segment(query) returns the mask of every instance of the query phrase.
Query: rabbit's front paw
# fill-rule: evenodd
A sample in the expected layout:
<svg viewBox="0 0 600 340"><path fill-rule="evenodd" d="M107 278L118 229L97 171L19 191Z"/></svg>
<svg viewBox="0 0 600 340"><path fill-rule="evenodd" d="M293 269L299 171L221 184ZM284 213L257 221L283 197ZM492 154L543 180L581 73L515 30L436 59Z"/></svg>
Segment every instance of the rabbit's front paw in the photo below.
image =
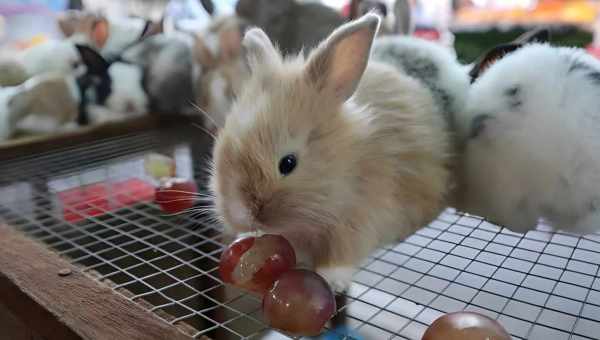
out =
<svg viewBox="0 0 600 340"><path fill-rule="evenodd" d="M323 267L317 269L317 273L323 277L329 284L332 289L336 292L343 292L349 289L352 279L355 272L355 268L348 266L340 266L338 267Z"/></svg>

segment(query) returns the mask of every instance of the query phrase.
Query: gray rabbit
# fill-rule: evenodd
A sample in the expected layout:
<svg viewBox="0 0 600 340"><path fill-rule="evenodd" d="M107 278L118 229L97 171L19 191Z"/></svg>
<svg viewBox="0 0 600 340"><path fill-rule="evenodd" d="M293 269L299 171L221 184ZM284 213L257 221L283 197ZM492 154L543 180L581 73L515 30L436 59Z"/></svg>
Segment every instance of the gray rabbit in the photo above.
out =
<svg viewBox="0 0 600 340"><path fill-rule="evenodd" d="M343 17L332 8L318 3L300 3L294 0L239 0L236 7L236 14L245 19L252 25L263 29L270 39L276 43L284 55L295 54L303 50L306 52L317 46L319 42L323 40L337 27L344 23Z"/></svg>

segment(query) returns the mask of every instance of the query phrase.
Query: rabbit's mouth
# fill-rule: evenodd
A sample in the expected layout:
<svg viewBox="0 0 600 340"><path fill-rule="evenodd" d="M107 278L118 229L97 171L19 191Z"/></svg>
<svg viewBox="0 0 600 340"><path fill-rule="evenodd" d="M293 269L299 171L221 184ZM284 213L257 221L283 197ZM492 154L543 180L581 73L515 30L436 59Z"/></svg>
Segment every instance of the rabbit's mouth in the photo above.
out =
<svg viewBox="0 0 600 340"><path fill-rule="evenodd" d="M298 263L307 268L313 268L319 264L327 261L331 247L331 237L323 231L319 231L320 227L307 224L290 223L286 224L270 225L261 226L257 229L259 234L267 233L281 235L291 243L297 255Z"/></svg>

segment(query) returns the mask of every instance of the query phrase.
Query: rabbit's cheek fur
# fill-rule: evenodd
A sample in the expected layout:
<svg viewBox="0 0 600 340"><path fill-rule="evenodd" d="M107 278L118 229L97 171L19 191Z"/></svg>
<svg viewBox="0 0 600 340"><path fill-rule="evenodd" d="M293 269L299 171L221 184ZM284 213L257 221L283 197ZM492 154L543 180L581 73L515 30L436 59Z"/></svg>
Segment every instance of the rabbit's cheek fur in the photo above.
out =
<svg viewBox="0 0 600 340"><path fill-rule="evenodd" d="M148 98L142 86L143 74L142 68L136 65L131 65L123 63L116 63L111 65L108 71L112 82L111 92L106 99L106 106L115 111L120 113L124 113L134 115L139 115L146 114L148 110Z"/></svg>

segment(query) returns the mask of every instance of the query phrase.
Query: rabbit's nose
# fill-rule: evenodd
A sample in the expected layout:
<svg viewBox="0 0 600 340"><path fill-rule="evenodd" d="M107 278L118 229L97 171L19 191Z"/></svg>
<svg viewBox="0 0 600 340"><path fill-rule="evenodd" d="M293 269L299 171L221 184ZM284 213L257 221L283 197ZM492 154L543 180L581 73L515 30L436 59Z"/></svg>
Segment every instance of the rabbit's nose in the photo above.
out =
<svg viewBox="0 0 600 340"><path fill-rule="evenodd" d="M136 111L136 105L131 101L127 101L125 105L125 112L128 113L135 113Z"/></svg>

